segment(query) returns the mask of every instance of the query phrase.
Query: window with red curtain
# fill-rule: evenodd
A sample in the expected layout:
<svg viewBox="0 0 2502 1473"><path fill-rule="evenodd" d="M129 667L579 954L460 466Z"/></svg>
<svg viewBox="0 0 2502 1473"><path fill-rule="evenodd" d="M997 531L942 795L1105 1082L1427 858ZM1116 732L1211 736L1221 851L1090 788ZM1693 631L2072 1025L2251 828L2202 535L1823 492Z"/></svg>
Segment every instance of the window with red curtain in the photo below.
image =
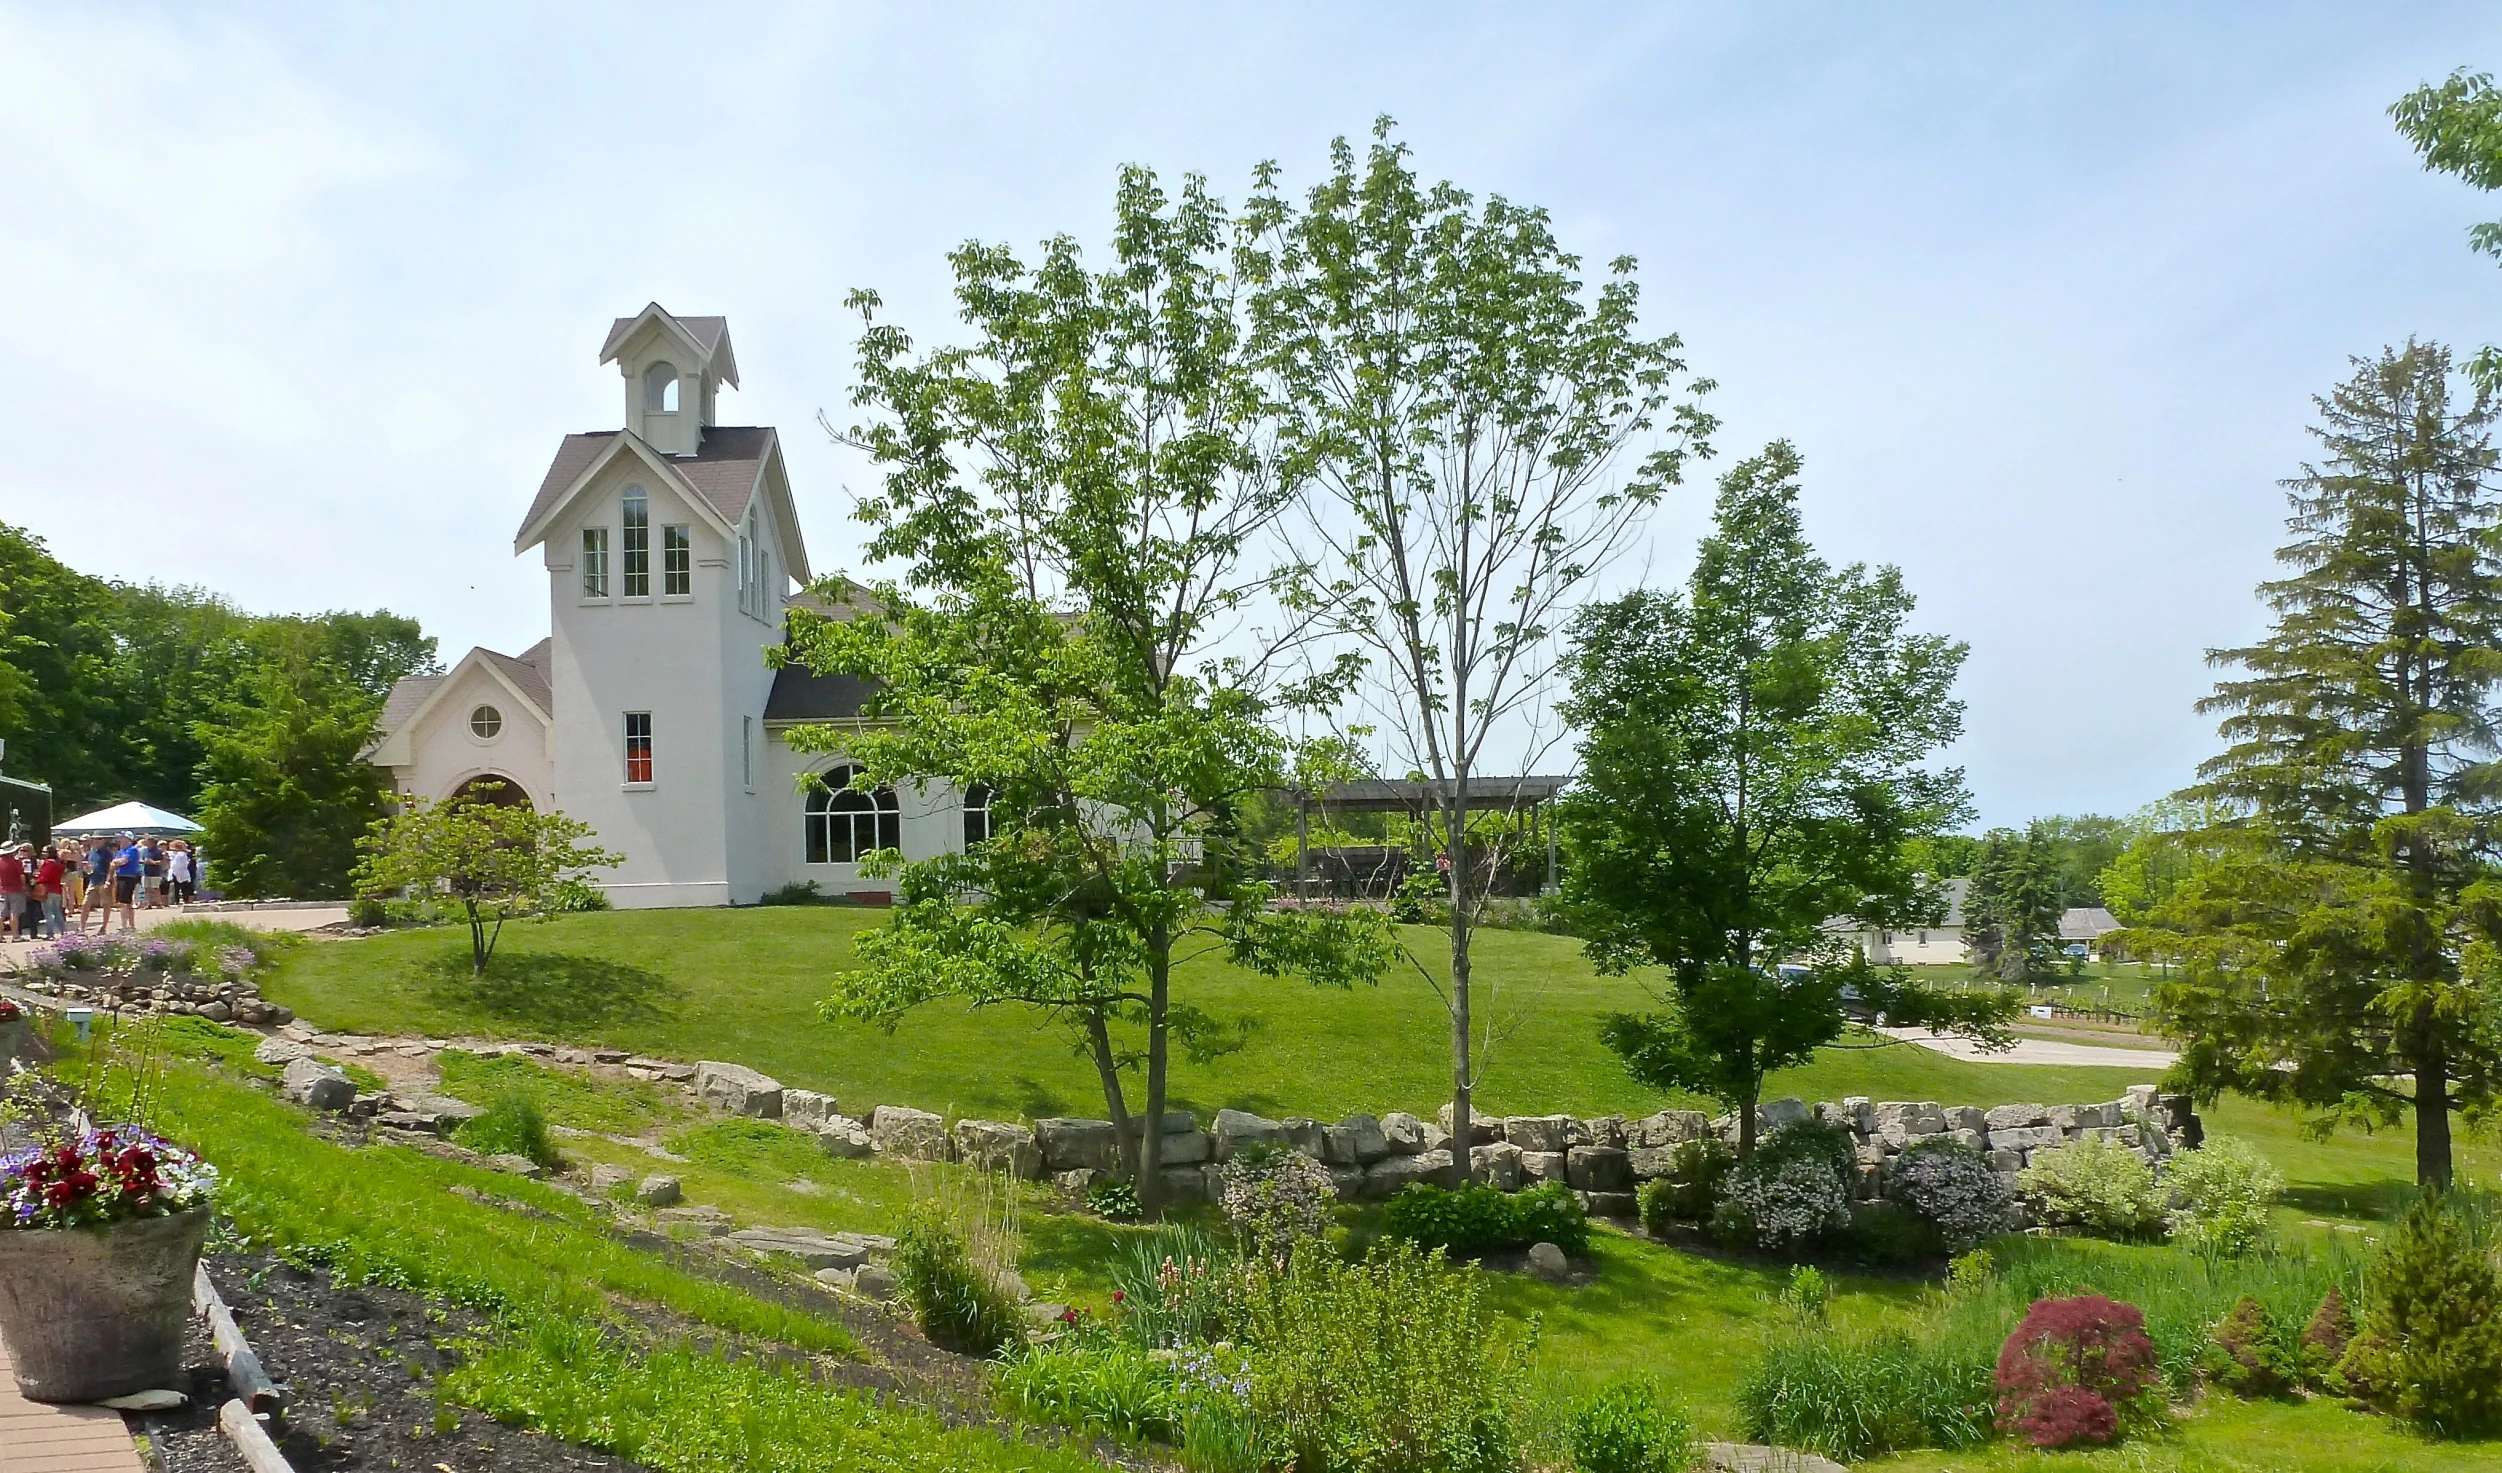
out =
<svg viewBox="0 0 2502 1473"><path fill-rule="evenodd" d="M650 712L630 712L625 714L625 780L630 783L648 783L653 781L652 734Z"/></svg>

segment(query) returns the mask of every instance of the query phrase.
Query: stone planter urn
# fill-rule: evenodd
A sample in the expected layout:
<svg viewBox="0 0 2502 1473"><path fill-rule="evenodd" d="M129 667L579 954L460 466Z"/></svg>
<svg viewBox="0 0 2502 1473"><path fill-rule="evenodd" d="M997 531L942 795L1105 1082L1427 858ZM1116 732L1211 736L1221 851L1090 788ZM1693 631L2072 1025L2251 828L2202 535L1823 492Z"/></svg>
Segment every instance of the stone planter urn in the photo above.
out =
<svg viewBox="0 0 2502 1473"><path fill-rule="evenodd" d="M212 1215L205 1206L173 1215L132 1219L100 1226L54 1229L0 1229L0 1341L5 1341L19 1388L31 1401L92 1402L180 1384L194 1277Z"/></svg>

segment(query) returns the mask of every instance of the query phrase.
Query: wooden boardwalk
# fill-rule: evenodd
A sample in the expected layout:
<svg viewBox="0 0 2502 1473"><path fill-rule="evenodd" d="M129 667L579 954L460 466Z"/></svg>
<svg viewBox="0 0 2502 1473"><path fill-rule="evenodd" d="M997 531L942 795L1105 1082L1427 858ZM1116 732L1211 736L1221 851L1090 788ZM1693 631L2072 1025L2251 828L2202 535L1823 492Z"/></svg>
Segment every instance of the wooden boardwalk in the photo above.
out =
<svg viewBox="0 0 2502 1473"><path fill-rule="evenodd" d="M0 1345L0 1473L145 1473L121 1414L108 1408L88 1406L57 1406L26 1401L18 1392L5 1345Z"/></svg>

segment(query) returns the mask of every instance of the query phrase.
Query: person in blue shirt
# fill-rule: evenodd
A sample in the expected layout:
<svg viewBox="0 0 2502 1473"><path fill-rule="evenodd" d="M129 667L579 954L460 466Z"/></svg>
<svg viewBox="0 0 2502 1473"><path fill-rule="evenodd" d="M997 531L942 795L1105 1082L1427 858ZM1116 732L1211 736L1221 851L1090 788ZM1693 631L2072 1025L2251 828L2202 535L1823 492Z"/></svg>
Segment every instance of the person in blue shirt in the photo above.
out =
<svg viewBox="0 0 2502 1473"><path fill-rule="evenodd" d="M113 887L113 902L121 912L123 931L128 932L136 931L134 901L144 873L144 861L141 849L135 836L124 835L112 865Z"/></svg>

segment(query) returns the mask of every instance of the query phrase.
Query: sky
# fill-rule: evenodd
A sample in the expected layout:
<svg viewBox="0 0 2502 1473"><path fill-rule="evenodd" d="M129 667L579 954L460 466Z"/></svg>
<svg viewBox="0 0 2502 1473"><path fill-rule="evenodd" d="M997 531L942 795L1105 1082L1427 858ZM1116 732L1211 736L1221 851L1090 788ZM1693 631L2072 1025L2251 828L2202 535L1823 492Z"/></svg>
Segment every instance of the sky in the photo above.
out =
<svg viewBox="0 0 2502 1473"><path fill-rule="evenodd" d="M2502 67L2502 9L2489 5L1313 5L25 5L0 8L0 515L95 575L209 587L261 612L383 607L418 617L452 659L475 643L516 652L547 632L545 575L510 540L561 434L621 422L621 380L596 360L609 320L646 304L729 318L744 387L723 397L721 422L780 426L815 569L859 568L852 502L873 471L815 428L820 411L848 423L856 286L927 342L952 333L945 252L963 241L1103 240L1119 166L1202 173L1234 200L1264 159L1296 190L1317 178L1330 140L1393 116L1420 173L1551 210L1562 240L1592 263L1638 257L1646 330L1681 334L1693 369L1717 381L1718 454L1656 518L1619 578L1680 579L1707 518L1712 474L1777 437L1802 449L1808 533L1830 559L1900 565L1926 628L1966 639L1964 767L1981 824L2134 808L2183 784L2215 744L2205 651L2251 640L2313 405L2363 355L2414 336L2470 347L2502 338L2502 271L2465 239L2502 201L2422 170L2384 111L2405 90L2461 67Z"/></svg>

